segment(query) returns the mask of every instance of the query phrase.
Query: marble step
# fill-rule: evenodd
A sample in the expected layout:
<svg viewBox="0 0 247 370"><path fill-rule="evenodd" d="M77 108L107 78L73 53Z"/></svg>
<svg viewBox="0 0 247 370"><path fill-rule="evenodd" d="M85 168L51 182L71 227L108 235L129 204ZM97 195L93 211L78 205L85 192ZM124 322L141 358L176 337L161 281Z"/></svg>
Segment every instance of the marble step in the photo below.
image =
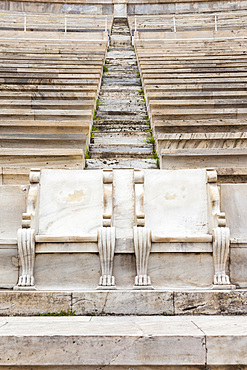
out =
<svg viewBox="0 0 247 370"><path fill-rule="evenodd" d="M0 102L1 108L18 109L71 109L69 110L76 109L85 109L85 110L89 109L93 109L95 104L94 100L85 100L87 101L81 100L54 100L56 99L50 100L45 100L47 99L40 100L36 99L24 100L8 99L10 100L1 100L0 98Z"/></svg>
<svg viewBox="0 0 247 370"><path fill-rule="evenodd" d="M130 90L129 95L125 89L123 94L121 91L105 91L100 93L99 98L99 106L101 106L107 104L107 103L116 105L119 102L120 105L127 105L125 106L133 105L137 105L146 106L146 104L143 99L143 96L138 92L140 91L131 91ZM1 102L1 97L0 100Z"/></svg>
<svg viewBox="0 0 247 370"><path fill-rule="evenodd" d="M123 53L123 50L116 50L112 49L114 50L109 50L107 54L107 58L108 60L123 59L135 59L136 61L136 56L134 51L133 50L125 49Z"/></svg>
<svg viewBox="0 0 247 370"><path fill-rule="evenodd" d="M136 59L134 58L124 58L126 59L121 60L123 59L111 59L110 62L111 64L109 65L115 66L119 66L129 68L131 67L132 69L132 66L136 66Z"/></svg>
<svg viewBox="0 0 247 370"><path fill-rule="evenodd" d="M65 364L69 364L68 368L94 369L107 368L143 368L150 369L168 367L175 369L196 368L204 369L208 368L235 369L245 368L247 364L246 346L247 338L247 327L246 316L188 316L184 317L158 316L120 316L104 317L100 316L92 317L83 316L77 317L13 317L3 316L0 321L1 329L0 349L1 353L1 365L5 367L37 368L49 364L49 368L63 368ZM42 356L39 352L42 347Z"/></svg>
<svg viewBox="0 0 247 370"><path fill-rule="evenodd" d="M105 105L101 105L103 106L99 106L97 110L97 115L103 116L102 117L102 118L106 115L112 116L113 115L131 115L135 116L143 114L145 117L146 111L146 107L144 106L135 105L137 106L135 108L132 104L132 106L124 106L118 105L120 106Z"/></svg>
<svg viewBox="0 0 247 370"><path fill-rule="evenodd" d="M139 124L134 125L128 124L127 125L120 123L116 124L112 124L104 125L105 124L99 125L94 125L95 128L98 133L102 132L111 134L112 133L122 132L129 133L137 133L138 135L138 132L149 132L147 131L151 128L150 127L149 125L143 125Z"/></svg>
<svg viewBox="0 0 247 370"><path fill-rule="evenodd" d="M123 99L121 92L119 92L118 95L108 94L109 95L101 94L99 97L99 102L100 106L105 105L114 105L125 106L130 108L132 106L136 107L137 106L145 106L145 104L143 100L143 97L139 95L131 97L126 94L126 99ZM0 101L1 103L1 99L0 97Z"/></svg>
<svg viewBox="0 0 247 370"><path fill-rule="evenodd" d="M102 146L121 145L129 145L137 147L142 147L140 146L146 145L145 140L149 137L146 135L142 135L133 136L135 135L129 136L123 136L121 135L117 136L113 136L113 137L109 135L108 137L104 136L102 137L98 136L91 139L91 144L95 145L91 147L93 151L94 150L93 148L97 146Z"/></svg>
<svg viewBox="0 0 247 370"><path fill-rule="evenodd" d="M95 120L94 123L96 126L100 126L103 125L107 127L110 125L117 125L115 126L121 125L127 127L128 125L131 126L145 126L145 124L147 128L148 123L146 120L141 118L140 115L131 117L130 115L124 116L125 115L121 115L112 116L106 116ZM146 116L142 117L145 118L145 117Z"/></svg>
<svg viewBox="0 0 247 370"><path fill-rule="evenodd" d="M125 77L119 76L117 79L115 76L111 78L111 77L106 76L103 80L103 83L107 85L122 86L138 86L141 90L141 85L140 78L138 77Z"/></svg>
<svg viewBox="0 0 247 370"><path fill-rule="evenodd" d="M86 169L89 170L100 169L111 168L115 169L119 168L124 169L124 168L129 169L129 168L142 169L152 169L157 168L157 164L155 159L135 158L126 159L116 158L105 158L103 159L87 159L86 162Z"/></svg>
<svg viewBox="0 0 247 370"><path fill-rule="evenodd" d="M124 85L119 88L118 86L102 84L100 91L100 95L105 93L109 93L114 92L112 93L129 94L134 94L138 93L140 96L141 86L140 86L135 85L125 86Z"/></svg>
<svg viewBox="0 0 247 370"><path fill-rule="evenodd" d="M131 38L130 36L122 35L116 34L118 35L112 35L110 38L110 45L113 46L119 47L124 46L131 46Z"/></svg>
<svg viewBox="0 0 247 370"><path fill-rule="evenodd" d="M118 131L114 132L114 131L110 132L109 133L106 127L106 131L93 131L93 133L94 143L96 138L120 138L130 137L141 138L146 139L147 137L151 137L151 133L150 133L146 131L136 131L132 134L130 130L128 131Z"/></svg>
<svg viewBox="0 0 247 370"><path fill-rule="evenodd" d="M133 148L126 145L122 147L119 147L119 145L113 146L112 144L111 146L101 147L94 148L90 146L90 158L93 159L115 158L123 158L127 159L134 158L151 158L153 155L153 145L151 149L147 148Z"/></svg>
<svg viewBox="0 0 247 370"><path fill-rule="evenodd" d="M113 73L111 72L116 72L117 74L117 72L122 74L123 73L137 73L139 70L137 66L136 67L132 67L131 70L126 66L125 67L121 65L121 64L117 66L115 65L107 64L108 72Z"/></svg>
<svg viewBox="0 0 247 370"><path fill-rule="evenodd" d="M115 70L108 70L108 72L106 72L104 76L106 77L110 77L109 76L113 78L114 77L119 78L121 75L121 78L130 77L137 77L138 71L139 70L135 67L130 69L131 68L123 68L115 67ZM139 78L139 75L138 76Z"/></svg>

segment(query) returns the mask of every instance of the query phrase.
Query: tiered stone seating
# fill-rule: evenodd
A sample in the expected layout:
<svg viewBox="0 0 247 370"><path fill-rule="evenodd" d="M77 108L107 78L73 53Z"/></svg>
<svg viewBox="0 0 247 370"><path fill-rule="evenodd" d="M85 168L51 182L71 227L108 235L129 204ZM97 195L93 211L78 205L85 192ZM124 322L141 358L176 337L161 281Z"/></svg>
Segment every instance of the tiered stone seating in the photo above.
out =
<svg viewBox="0 0 247 370"><path fill-rule="evenodd" d="M0 30L9 29L21 30L23 31L25 27L27 31L53 31L60 32L65 30L65 27L67 32L90 32L94 31L101 32L105 31L107 29L110 33L112 24L112 15L105 16L103 15L99 16L91 15L64 14L42 13L38 14L17 12L3 11L1 9L0 16L1 17L0 24Z"/></svg>
<svg viewBox="0 0 247 370"><path fill-rule="evenodd" d="M245 53L247 44L247 40L243 37L236 39L232 38L198 39L158 40L145 38L145 33L142 33L142 39L135 39L135 45L144 89L150 116L152 128L155 134L157 150L161 160L161 168L192 168L213 166L218 168L218 174L228 180L234 175L241 177L247 175L246 162L247 155L246 144L246 125L247 121L246 98L246 80L247 76L245 69L247 62Z"/></svg>
<svg viewBox="0 0 247 370"><path fill-rule="evenodd" d="M0 158L0 164L3 184L9 184L26 183L30 167L67 168L84 168L84 153L87 146L103 70L103 66L108 40L106 32L88 33L74 33L36 32L10 31L2 30L0 34L1 51L0 58L0 102L1 106L0 119L0 135L1 139Z"/></svg>
<svg viewBox="0 0 247 370"><path fill-rule="evenodd" d="M228 12L206 13L200 14L196 13L192 14L178 14L174 15L168 14L164 14L153 16L154 15L129 16L129 24L132 34L135 32L135 26L137 31L158 31L162 30L166 32L174 32L174 25L176 32L195 30L193 31L210 31L215 30L215 22L218 31L229 29L233 30L246 29L247 15L247 10L237 10L235 11Z"/></svg>

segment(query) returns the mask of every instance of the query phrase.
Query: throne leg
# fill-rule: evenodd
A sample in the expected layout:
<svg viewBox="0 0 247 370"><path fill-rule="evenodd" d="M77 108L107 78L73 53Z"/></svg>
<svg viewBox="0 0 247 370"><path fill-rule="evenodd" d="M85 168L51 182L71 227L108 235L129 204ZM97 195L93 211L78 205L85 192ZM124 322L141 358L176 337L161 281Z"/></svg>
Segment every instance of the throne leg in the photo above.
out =
<svg viewBox="0 0 247 370"><path fill-rule="evenodd" d="M101 276L99 281L99 285L97 289L116 289L114 276L112 275L113 269L113 261L115 249L115 227L101 227L98 231L98 247L100 260L101 270Z"/></svg>
<svg viewBox="0 0 247 370"><path fill-rule="evenodd" d="M23 228L18 230L18 236L17 234L18 244L18 249L21 265L21 274L19 278L17 286L14 287L14 290L35 290L34 281L34 273L35 251L35 233L33 229L27 228Z"/></svg>
<svg viewBox="0 0 247 370"><path fill-rule="evenodd" d="M213 289L235 289L236 287L230 283L229 277L226 273L226 265L229 253L230 237L230 233L229 228L225 227L218 227L213 230L213 250L214 268L215 272L214 277L214 282Z"/></svg>
<svg viewBox="0 0 247 370"><path fill-rule="evenodd" d="M136 263L137 275L135 278L135 282L134 289L154 289L151 285L151 280L147 273L148 267L148 262L151 249L151 231L145 227L140 227L134 226L134 244L136 259Z"/></svg>

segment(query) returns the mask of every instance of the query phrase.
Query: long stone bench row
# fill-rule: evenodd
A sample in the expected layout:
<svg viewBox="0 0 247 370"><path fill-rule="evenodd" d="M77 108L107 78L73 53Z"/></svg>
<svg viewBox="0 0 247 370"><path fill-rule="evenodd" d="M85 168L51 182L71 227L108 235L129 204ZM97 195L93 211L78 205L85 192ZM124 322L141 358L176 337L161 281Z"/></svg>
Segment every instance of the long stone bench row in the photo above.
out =
<svg viewBox="0 0 247 370"><path fill-rule="evenodd" d="M135 30L140 31L157 31L174 32L195 31L216 30L218 32L227 29L233 30L236 29L246 29L247 14L247 10L236 10L236 11L208 13L200 14L196 13L192 14L161 14L154 16L150 15L130 16L128 18L131 33L133 34Z"/></svg>
<svg viewBox="0 0 247 370"><path fill-rule="evenodd" d="M238 9L246 9L246 2L242 0L206 0L185 0L181 1L173 0L129 0L125 1L121 4L118 0L66 0L66 2L59 0L40 0L36 1L30 0L6 0L1 2L0 3L0 9L17 11L34 12L68 13L97 14L112 14L116 11L119 15L119 11L126 9L128 14L154 14L158 15L163 14L188 13L201 12L201 13L221 11L235 11Z"/></svg>
<svg viewBox="0 0 247 370"><path fill-rule="evenodd" d="M12 30L39 31L67 31L65 32L75 31L79 32L106 31L111 32L113 17L112 15L101 15L68 14L36 13L24 13L22 12L0 11L0 30L9 29L7 30Z"/></svg>
<svg viewBox="0 0 247 370"><path fill-rule="evenodd" d="M26 183L28 179L29 168L35 166L53 168L84 168L84 155L89 139L96 101L100 86L107 44L106 36L96 39L94 33L92 39L86 40L77 35L71 36L52 33L53 38L46 39L42 38L42 33L37 34L38 38L33 37L32 33L22 33L22 37L15 38L16 32L12 36L6 37L6 32L0 31L1 52L0 57L0 137L1 141L0 156L0 163L3 183L8 184Z"/></svg>
<svg viewBox="0 0 247 370"><path fill-rule="evenodd" d="M204 40L196 39L184 40L139 39L135 37L135 45L141 75L152 127L156 140L156 148L160 157L162 168L191 168L213 166L217 166L221 181L233 181L246 179L246 160L247 156L246 145L247 116L246 103L246 70L247 60L245 54L247 39L210 39Z"/></svg>

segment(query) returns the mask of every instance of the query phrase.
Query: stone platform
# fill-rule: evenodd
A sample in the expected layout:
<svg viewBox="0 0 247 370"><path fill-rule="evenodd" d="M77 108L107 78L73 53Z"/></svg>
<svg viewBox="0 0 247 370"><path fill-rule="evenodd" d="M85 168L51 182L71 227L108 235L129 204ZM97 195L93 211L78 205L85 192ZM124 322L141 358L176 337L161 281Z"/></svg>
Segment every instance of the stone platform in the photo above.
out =
<svg viewBox="0 0 247 370"><path fill-rule="evenodd" d="M232 290L234 291L191 289L176 290L168 289L166 290L107 290L101 291L95 290L79 291L0 291L0 316L32 316L34 315L61 314L61 312L71 312L75 315L103 316L106 315L200 315L247 315L247 290Z"/></svg>
<svg viewBox="0 0 247 370"><path fill-rule="evenodd" d="M162 317L158 316L148 317L87 317L25 317L21 318L9 317L1 317L0 322L0 367L8 365L8 369L23 366L34 369L41 364L45 368L54 369L55 365L60 368L67 369L75 368L90 369L114 368L121 369L144 368L141 364L145 363L145 369L153 369L157 366L171 369L168 365L175 369L186 365L186 369L195 365L194 369L214 369L221 365L225 370L227 365L232 365L231 368L240 369L239 365L247 365L247 354L246 350L247 334L247 317L200 317L196 316L180 317Z"/></svg>

